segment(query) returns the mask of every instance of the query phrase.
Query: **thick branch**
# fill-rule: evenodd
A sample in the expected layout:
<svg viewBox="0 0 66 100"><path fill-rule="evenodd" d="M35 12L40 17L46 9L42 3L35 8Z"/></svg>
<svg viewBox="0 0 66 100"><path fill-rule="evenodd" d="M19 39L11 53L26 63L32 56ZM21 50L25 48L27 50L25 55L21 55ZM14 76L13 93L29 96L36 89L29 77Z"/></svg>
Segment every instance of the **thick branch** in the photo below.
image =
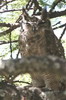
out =
<svg viewBox="0 0 66 100"><path fill-rule="evenodd" d="M36 73L40 72L38 73L41 74L47 72L51 73L52 74L53 73L57 75L57 76L61 76L61 80L62 78L66 79L65 76L66 78L66 60L61 59L53 56L46 56L44 57L30 57L21 59L17 59L13 60L15 59L7 60L0 60L0 75L6 75L4 76L9 77L9 75L13 75L16 76L21 73L23 74L26 73L30 73L31 74Z"/></svg>
<svg viewBox="0 0 66 100"><path fill-rule="evenodd" d="M66 10L60 12L59 11L55 12L57 11L49 13L49 17L52 18L58 17L66 15Z"/></svg>
<svg viewBox="0 0 66 100"><path fill-rule="evenodd" d="M15 27L20 25L17 23L12 24L10 23L0 23L0 27L11 27L15 26Z"/></svg>
<svg viewBox="0 0 66 100"><path fill-rule="evenodd" d="M62 11L58 11L50 12L48 13L49 17L50 18L54 18L66 15L66 10ZM41 13L36 13L38 14L34 14L37 15L41 15Z"/></svg>

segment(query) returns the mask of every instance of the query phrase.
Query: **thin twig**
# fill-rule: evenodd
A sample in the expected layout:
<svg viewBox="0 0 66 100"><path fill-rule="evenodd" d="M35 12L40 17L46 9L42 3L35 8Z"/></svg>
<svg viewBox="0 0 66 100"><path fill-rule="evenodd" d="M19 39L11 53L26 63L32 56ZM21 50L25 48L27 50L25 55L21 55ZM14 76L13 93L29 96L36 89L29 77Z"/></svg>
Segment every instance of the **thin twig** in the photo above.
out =
<svg viewBox="0 0 66 100"><path fill-rule="evenodd" d="M1 5L0 8L1 10L1 8L9 3L13 2L14 1L16 0L12 0L7 2L6 2Z"/></svg>
<svg viewBox="0 0 66 100"><path fill-rule="evenodd" d="M0 45L7 44L11 42L9 41L5 42L7 41L0 41ZM10 41L13 43L18 42L18 40L13 40L15 41Z"/></svg>
<svg viewBox="0 0 66 100"><path fill-rule="evenodd" d="M7 0L5 0L6 4L6 9L8 10Z"/></svg>
<svg viewBox="0 0 66 100"><path fill-rule="evenodd" d="M56 25L61 23L61 21L58 22L51 26L56 26Z"/></svg>
<svg viewBox="0 0 66 100"><path fill-rule="evenodd" d="M14 25L5 31L1 32L0 33L0 37L8 34L14 30L15 29L19 27L20 27L19 23L18 25Z"/></svg>
<svg viewBox="0 0 66 100"><path fill-rule="evenodd" d="M20 52L20 51L19 49L18 52L16 56L16 58L17 60Z"/></svg>
<svg viewBox="0 0 66 100"><path fill-rule="evenodd" d="M66 26L66 23L57 27L53 28L53 30L64 27Z"/></svg>
<svg viewBox="0 0 66 100"><path fill-rule="evenodd" d="M50 12L52 12L55 7L58 3L62 1L63 0L55 0L52 5L52 9L51 7Z"/></svg>
<svg viewBox="0 0 66 100"><path fill-rule="evenodd" d="M12 41L11 43L12 39L11 40L12 35L10 31L9 37L10 43L10 48L11 56L10 54L11 58L13 58L12 55Z"/></svg>
<svg viewBox="0 0 66 100"><path fill-rule="evenodd" d="M22 9L11 9L13 10L8 10L0 11L0 13L10 12L17 11L22 11Z"/></svg>
<svg viewBox="0 0 66 100"><path fill-rule="evenodd" d="M65 33L66 29L66 25L59 39L60 42L62 38Z"/></svg>
<svg viewBox="0 0 66 100"><path fill-rule="evenodd" d="M18 83L22 83L31 84L31 83L23 81L22 81L16 80L18 81L13 81L13 83L20 82Z"/></svg>

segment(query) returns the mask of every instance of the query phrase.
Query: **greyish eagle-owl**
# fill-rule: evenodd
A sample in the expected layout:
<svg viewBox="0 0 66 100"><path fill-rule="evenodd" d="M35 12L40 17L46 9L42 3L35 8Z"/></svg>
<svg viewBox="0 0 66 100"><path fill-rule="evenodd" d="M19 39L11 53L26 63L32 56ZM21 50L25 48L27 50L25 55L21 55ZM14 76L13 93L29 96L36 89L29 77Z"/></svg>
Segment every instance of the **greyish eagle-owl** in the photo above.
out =
<svg viewBox="0 0 66 100"><path fill-rule="evenodd" d="M41 56L50 55L57 56L63 58L64 58L64 51L63 47L61 43L55 35L52 29L50 20L48 19L48 15L46 9L43 9L40 17L39 18L35 16L29 16L29 14L25 11L27 10L23 9L22 20L21 25L21 29L22 29L20 34L19 41L19 47L21 55L21 56L25 57L30 56ZM40 75L39 72L37 73L35 73L31 75L33 80L35 80L33 84L33 85L38 86L45 86L45 82L48 83L49 87L53 88L51 89L55 88L57 88L60 86L58 85L57 87L57 83L59 83L58 79L56 78L58 78L56 74L48 73L49 72Z"/></svg>

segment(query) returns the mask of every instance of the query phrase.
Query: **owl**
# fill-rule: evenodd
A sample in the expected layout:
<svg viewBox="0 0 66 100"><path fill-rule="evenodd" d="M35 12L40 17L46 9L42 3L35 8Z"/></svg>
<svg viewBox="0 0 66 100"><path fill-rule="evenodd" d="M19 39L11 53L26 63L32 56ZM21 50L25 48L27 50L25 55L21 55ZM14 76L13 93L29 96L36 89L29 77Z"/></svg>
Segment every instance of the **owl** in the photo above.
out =
<svg viewBox="0 0 66 100"><path fill-rule="evenodd" d="M52 55L57 56L63 58L64 58L64 50L61 43L55 35L52 29L50 20L48 18L47 12L46 10L42 10L42 13L40 17L39 18L35 16L31 16L31 17L26 13L28 12L24 12L22 18L21 28L22 28L19 39L19 46L20 52L22 57L33 56L41 56ZM53 89L53 87L57 88L57 85L55 84L60 83L56 80L58 80L57 75L51 74L53 73L47 73L49 72L40 75L39 72L37 73L35 73L31 75L31 76L33 80L33 85L35 86L42 87L46 85L46 83L48 87L52 87Z"/></svg>
<svg viewBox="0 0 66 100"><path fill-rule="evenodd" d="M40 18L35 17L37 16L32 16L30 17L24 9L24 12L22 18L22 22L21 24L22 30L19 37L19 46L20 52L22 56L40 56L49 55L53 55L64 58L64 50L61 43L55 35L52 29L50 20L48 19L48 15L46 10L44 8L40 17Z"/></svg>
<svg viewBox="0 0 66 100"><path fill-rule="evenodd" d="M48 15L46 9L43 9L41 14L42 15L38 17L36 16L29 16L27 12L25 10L23 13L22 17L21 30L22 28L19 38L19 46L20 52L22 57L33 56L43 56L50 55L57 56L63 58L65 58L64 54L64 50L62 45L61 43L55 35L51 26L51 23L49 19L48 20ZM33 82L32 81L33 85L33 86L40 87L47 87L53 90L55 90L59 89L59 87L63 89L62 87L63 87L61 83L61 87L59 86L60 84L59 82L61 78L60 76L57 76L57 74L45 72L43 73L36 72L35 74L35 72L31 74L31 75ZM52 100L54 100L53 98Z"/></svg>

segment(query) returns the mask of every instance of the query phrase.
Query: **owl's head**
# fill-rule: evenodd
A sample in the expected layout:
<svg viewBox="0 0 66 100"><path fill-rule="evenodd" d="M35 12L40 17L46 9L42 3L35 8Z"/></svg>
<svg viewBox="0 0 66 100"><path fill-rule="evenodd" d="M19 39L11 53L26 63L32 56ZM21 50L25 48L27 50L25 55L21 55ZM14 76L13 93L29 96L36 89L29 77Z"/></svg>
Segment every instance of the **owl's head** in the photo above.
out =
<svg viewBox="0 0 66 100"><path fill-rule="evenodd" d="M43 28L43 29L48 30L52 29L51 28L51 23L49 19L48 18L48 14L46 8L43 8L40 16L34 16L36 15L32 16L28 16L30 15L24 10L24 12L22 16L22 25L23 31L30 31L34 32L38 31Z"/></svg>

